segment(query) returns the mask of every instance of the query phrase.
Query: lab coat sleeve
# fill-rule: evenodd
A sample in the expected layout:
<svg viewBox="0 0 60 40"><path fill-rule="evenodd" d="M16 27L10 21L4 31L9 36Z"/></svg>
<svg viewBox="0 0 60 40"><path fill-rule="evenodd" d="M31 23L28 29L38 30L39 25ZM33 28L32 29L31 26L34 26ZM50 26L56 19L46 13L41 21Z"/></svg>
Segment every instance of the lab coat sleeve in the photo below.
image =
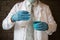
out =
<svg viewBox="0 0 60 40"><path fill-rule="evenodd" d="M52 35L52 33L56 31L57 25L54 19L50 10L49 5L47 8L47 15L48 25L49 29L46 31L48 35Z"/></svg>
<svg viewBox="0 0 60 40"><path fill-rule="evenodd" d="M16 22L11 22L11 19L12 15L16 13L17 5L18 4L15 4L7 16L3 21L2 23L2 27L4 30L8 30L12 28L15 23Z"/></svg>

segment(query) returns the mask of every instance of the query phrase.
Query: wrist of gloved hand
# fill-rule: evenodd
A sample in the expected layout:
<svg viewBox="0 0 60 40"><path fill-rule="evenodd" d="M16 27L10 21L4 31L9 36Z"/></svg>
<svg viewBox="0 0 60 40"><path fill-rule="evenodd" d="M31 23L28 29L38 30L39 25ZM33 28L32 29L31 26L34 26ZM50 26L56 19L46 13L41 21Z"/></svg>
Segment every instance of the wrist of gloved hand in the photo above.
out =
<svg viewBox="0 0 60 40"><path fill-rule="evenodd" d="M33 21L33 26L34 30L44 31L48 30L48 24L44 22L39 21L35 21L34 23Z"/></svg>
<svg viewBox="0 0 60 40"><path fill-rule="evenodd" d="M18 16L19 15L16 14L12 15L11 20L13 22L19 21L18 20Z"/></svg>

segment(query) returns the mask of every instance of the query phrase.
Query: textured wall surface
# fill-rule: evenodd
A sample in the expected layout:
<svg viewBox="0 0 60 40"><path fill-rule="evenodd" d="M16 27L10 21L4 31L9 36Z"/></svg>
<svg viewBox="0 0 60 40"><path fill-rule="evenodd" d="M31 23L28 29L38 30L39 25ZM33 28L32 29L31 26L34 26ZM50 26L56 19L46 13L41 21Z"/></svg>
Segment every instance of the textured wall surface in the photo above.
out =
<svg viewBox="0 0 60 40"><path fill-rule="evenodd" d="M12 7L15 3L23 1L24 0L0 0L0 40L13 40L13 34L14 28L13 28L9 30L3 30L2 27L2 23L3 19L7 16ZM50 36L49 35L49 40L60 40L60 34L59 36L60 32L60 26L59 28L60 24L59 26L60 20L60 6L59 2L60 2L59 0L41 0L42 2L50 6L51 10L55 20L57 23L58 24L57 31Z"/></svg>

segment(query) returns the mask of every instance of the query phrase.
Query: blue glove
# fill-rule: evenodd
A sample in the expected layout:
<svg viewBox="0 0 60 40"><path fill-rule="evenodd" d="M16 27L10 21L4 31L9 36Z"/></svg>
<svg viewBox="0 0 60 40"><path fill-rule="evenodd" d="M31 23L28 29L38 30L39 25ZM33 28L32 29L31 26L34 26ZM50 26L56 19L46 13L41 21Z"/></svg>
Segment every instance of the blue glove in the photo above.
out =
<svg viewBox="0 0 60 40"><path fill-rule="evenodd" d="M25 11L19 11L11 17L11 19L13 22L17 21L21 21L21 20L25 21L30 19L30 16L29 12Z"/></svg>
<svg viewBox="0 0 60 40"><path fill-rule="evenodd" d="M44 22L39 21L35 21L34 23L33 21L33 26L35 30L44 31L48 30L48 24Z"/></svg>

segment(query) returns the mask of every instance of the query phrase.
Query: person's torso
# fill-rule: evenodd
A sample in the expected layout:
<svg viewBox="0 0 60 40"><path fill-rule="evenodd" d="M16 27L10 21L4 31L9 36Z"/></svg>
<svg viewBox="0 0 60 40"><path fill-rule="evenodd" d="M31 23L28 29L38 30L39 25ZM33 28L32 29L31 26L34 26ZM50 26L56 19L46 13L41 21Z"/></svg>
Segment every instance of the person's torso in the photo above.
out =
<svg viewBox="0 0 60 40"><path fill-rule="evenodd" d="M37 36L36 34L34 34L34 32L33 31L35 30L33 29L32 24L33 21L44 21L44 22L47 22L47 18L46 18L46 11L43 9L43 7L39 4L36 7L34 7L34 9L33 9L33 14L35 15L32 18L34 18L32 20L28 20L28 21L18 21L15 23L15 30L14 30L14 40L34 40L34 37L33 37L35 35ZM17 9L15 10L20 11L20 10L26 10L26 11L30 12L30 10L29 10L30 8L28 7L28 9L26 9L25 2L22 2L22 3L18 3ZM48 38L48 36L46 36L47 35L46 32L42 32L40 31L40 33L38 37L40 40L48 40L46 38ZM45 36L44 38L43 36ZM32 15L32 12L31 15ZM45 38L45 37L47 37ZM44 35L43 34L44 34ZM43 36L42 36L43 35ZM41 39L40 39L41 38ZM36 40L36 39L35 40Z"/></svg>

